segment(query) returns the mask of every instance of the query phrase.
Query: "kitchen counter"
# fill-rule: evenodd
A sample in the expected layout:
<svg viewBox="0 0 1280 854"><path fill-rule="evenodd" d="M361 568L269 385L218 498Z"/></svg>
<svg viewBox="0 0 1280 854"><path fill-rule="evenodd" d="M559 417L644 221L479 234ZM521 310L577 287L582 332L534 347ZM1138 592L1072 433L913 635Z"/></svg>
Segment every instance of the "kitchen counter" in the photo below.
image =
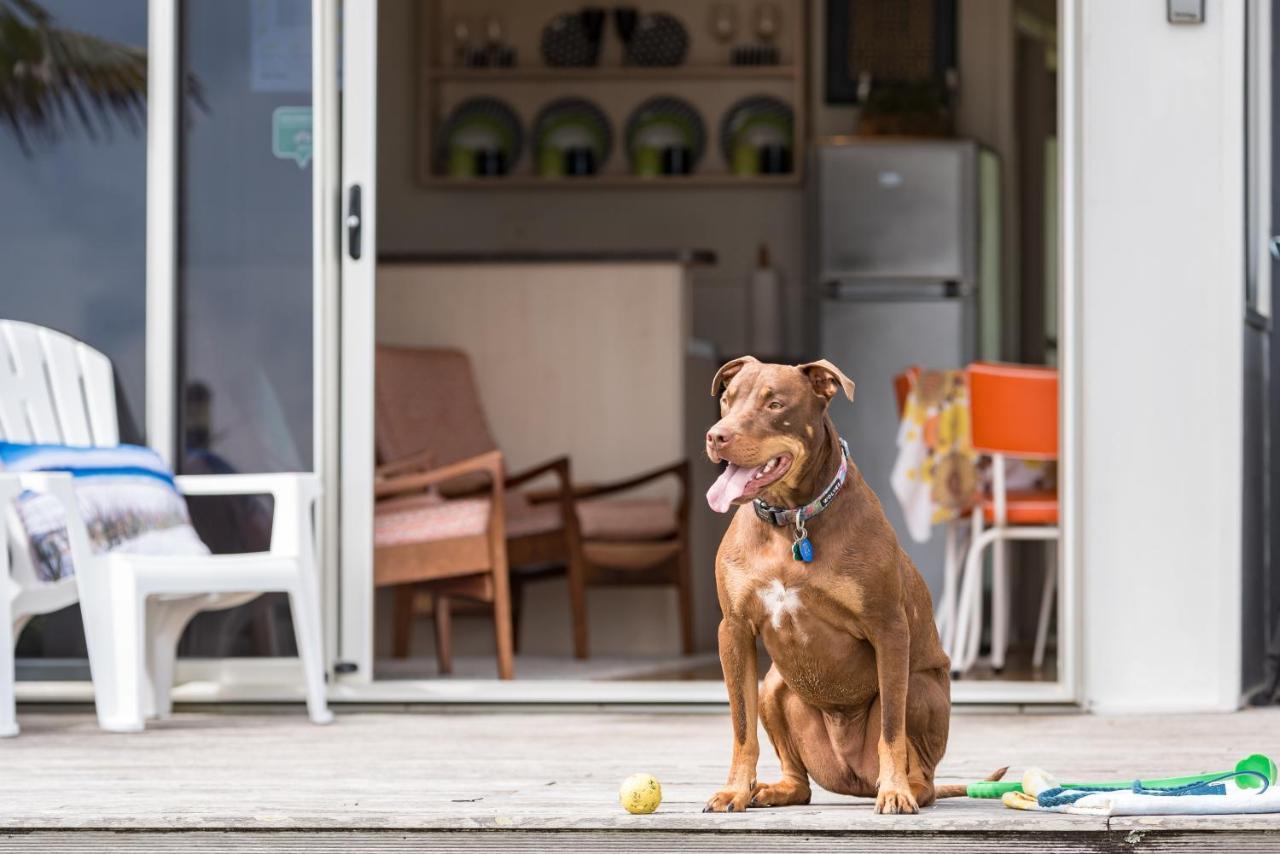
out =
<svg viewBox="0 0 1280 854"><path fill-rule="evenodd" d="M661 249L640 249L551 251L506 250L486 251L457 251L414 253L385 253L379 256L379 264L388 265L417 264L444 264L485 263L500 264L523 263L549 264L560 263L672 263L684 266L714 265L718 260L715 252L704 249Z"/></svg>

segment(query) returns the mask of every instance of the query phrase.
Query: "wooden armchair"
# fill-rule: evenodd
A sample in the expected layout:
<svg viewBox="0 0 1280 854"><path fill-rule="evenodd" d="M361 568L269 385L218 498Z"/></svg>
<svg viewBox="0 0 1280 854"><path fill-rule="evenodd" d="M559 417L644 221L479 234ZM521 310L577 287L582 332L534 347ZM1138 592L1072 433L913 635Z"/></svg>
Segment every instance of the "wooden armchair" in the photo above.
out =
<svg viewBox="0 0 1280 854"><path fill-rule="evenodd" d="M689 576L689 481L687 460L618 483L574 487L569 458L562 456L504 478L502 499L514 626L517 638L523 585L533 579L561 573L567 576L574 655L582 659L589 655L585 590L588 584L674 585L678 591L683 651L693 651L691 587ZM376 440L380 471L397 471L427 459L443 464L498 451L485 419L468 356L458 350L378 346L375 392ZM397 656L407 655L410 624L420 606L416 588L407 578L398 589L392 647ZM641 497L619 500L615 496L668 476L679 481L679 498L675 507L666 499ZM443 495L450 500L463 499L482 484L467 478L440 485ZM449 620L447 600L443 609L433 600L437 637ZM538 493L515 489L548 480L550 487Z"/></svg>
<svg viewBox="0 0 1280 854"><path fill-rule="evenodd" d="M618 482L578 487L573 491L574 504L581 520L582 536L582 554L586 569L585 583L589 585L676 586L681 629L681 649L686 656L694 652L692 596L689 544L690 474L689 463L686 459ZM674 508L664 499L641 498L621 499L608 498L668 477L675 478L678 484L678 497Z"/></svg>
<svg viewBox="0 0 1280 854"><path fill-rule="evenodd" d="M499 677L510 680L514 674L514 651L506 541L503 461L500 452L492 451L437 468L430 468L434 461L431 454L420 454L378 468L375 481L374 572L376 586L397 586L398 591L419 588L432 593L438 665L442 675L452 671L450 611L450 598L457 596L493 603ZM486 482L480 495L447 500L438 492L442 485L480 475Z"/></svg>

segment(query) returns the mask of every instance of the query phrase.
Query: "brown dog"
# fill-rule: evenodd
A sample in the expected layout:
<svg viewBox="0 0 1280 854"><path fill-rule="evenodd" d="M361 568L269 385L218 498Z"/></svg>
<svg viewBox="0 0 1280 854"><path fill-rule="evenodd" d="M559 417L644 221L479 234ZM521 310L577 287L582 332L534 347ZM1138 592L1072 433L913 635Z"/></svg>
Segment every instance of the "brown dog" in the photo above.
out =
<svg viewBox="0 0 1280 854"><path fill-rule="evenodd" d="M716 581L723 618L719 628L719 650L730 701L735 742L727 785L708 800L705 811L742 811L749 807L809 803L811 778L830 792L876 798L877 813L914 813L940 796L963 795L964 786L933 787L934 771L947 745L950 706L949 661L938 640L928 587L900 545L875 495L849 460L842 488L831 494L845 456L827 407L839 390L853 400L854 383L827 360L794 367L762 363L747 356L724 364L713 381L712 394L721 396L721 417L706 435L708 457L729 464L706 497L718 513L739 505L717 554ZM828 502L804 524L814 555L808 564L792 554L798 534L792 522L772 514L767 522L754 505L757 497L774 509L803 507L821 497ZM757 784L757 720L761 718L782 765L783 779L773 784ZM773 663L760 688L757 684L756 638L761 636Z"/></svg>

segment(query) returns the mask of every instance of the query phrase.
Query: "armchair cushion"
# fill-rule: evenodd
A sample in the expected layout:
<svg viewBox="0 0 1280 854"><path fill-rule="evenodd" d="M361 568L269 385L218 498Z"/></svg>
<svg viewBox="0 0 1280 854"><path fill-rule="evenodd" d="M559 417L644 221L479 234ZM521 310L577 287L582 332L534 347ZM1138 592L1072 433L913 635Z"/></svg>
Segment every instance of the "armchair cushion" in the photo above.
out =
<svg viewBox="0 0 1280 854"><path fill-rule="evenodd" d="M374 538L375 547L402 545L481 535L488 529L491 500L483 497L450 499L432 492L382 500L377 503L375 511ZM666 539L677 532L676 514L669 502L661 499L601 500L580 501L577 506L583 539L611 541L644 541ZM562 524L560 506L554 502L533 503L521 493L507 493L505 497L507 536L515 538L558 530Z"/></svg>
<svg viewBox="0 0 1280 854"><path fill-rule="evenodd" d="M526 494L509 490L505 495L507 535L510 539L546 533L562 528L562 518L559 505L554 502L532 502Z"/></svg>
<svg viewBox="0 0 1280 854"><path fill-rule="evenodd" d="M624 541L657 540L674 536L677 532L677 520L674 508L668 500L658 499L601 499L578 502L578 512L582 535L585 540Z"/></svg>
<svg viewBox="0 0 1280 854"><path fill-rule="evenodd" d="M470 498L446 499L434 492L381 500L375 505L374 528L374 544L375 548L445 540L482 535L488 528L490 513L490 500L486 498Z"/></svg>
<svg viewBox="0 0 1280 854"><path fill-rule="evenodd" d="M64 472L73 475L76 498L94 551L165 555L204 555L210 552L191 526L186 503L176 488L173 476L158 455L148 448L130 445L104 448L0 442L0 470L7 473ZM27 543L38 581L51 582L74 575L62 505L53 495L26 490L16 500L10 522L11 532Z"/></svg>
<svg viewBox="0 0 1280 854"><path fill-rule="evenodd" d="M670 502L660 499L602 499L578 501L576 506L581 534L585 540L629 541L644 541L662 539L674 536L677 530L676 514ZM508 537L518 537L555 530L562 526L560 506L554 501L533 503L521 493L507 493L507 513Z"/></svg>

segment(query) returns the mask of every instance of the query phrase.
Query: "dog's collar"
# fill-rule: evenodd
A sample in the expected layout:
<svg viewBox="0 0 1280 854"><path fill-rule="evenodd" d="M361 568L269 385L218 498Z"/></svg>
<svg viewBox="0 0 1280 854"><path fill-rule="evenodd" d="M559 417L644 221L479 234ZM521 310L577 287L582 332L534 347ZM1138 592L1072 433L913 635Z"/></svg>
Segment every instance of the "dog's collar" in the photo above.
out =
<svg viewBox="0 0 1280 854"><path fill-rule="evenodd" d="M794 526L803 537L805 522L821 513L836 497L842 489L847 478L850 453L846 441L841 438L840 443L842 451L840 466L834 478L822 493L814 500L798 508L784 508L771 506L758 497L752 502L758 517L769 523L781 527Z"/></svg>

